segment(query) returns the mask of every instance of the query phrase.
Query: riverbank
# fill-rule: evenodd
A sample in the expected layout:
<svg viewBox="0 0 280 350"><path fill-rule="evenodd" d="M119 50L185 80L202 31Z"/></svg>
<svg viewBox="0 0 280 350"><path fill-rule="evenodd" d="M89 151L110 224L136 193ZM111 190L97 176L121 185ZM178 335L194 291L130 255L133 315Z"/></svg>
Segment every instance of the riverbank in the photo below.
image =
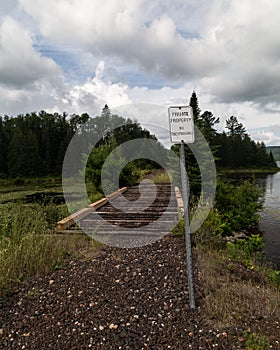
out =
<svg viewBox="0 0 280 350"><path fill-rule="evenodd" d="M70 260L69 264L49 274L35 278L19 286L13 294L2 300L0 311L0 349L25 349L51 348L55 349L132 349L235 349L264 349L279 349L280 326L278 317L280 308L280 295L262 276L234 260L222 258L218 252L194 249L194 268L197 309L189 310L186 268L185 242L183 237L168 236L151 245L133 249L121 249L110 247L105 247L99 250L98 254L85 254L74 260ZM259 348L251 344L261 344Z"/></svg>

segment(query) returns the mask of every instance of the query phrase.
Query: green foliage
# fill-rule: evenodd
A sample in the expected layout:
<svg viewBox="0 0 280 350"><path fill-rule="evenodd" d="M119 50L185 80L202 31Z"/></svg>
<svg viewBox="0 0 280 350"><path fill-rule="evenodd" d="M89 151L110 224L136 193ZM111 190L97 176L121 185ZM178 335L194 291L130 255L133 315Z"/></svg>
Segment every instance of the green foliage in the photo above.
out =
<svg viewBox="0 0 280 350"><path fill-rule="evenodd" d="M185 145L185 159L186 169L188 177L188 181L190 188L190 197L197 197L200 195L201 187L201 175L198 163L194 155L191 151L187 145ZM177 186L181 187L180 166L178 160L180 157L180 145L176 144L171 147L171 148L174 153L177 154L177 159L169 159L169 167L171 171L173 181ZM171 158L173 155L171 153Z"/></svg>
<svg viewBox="0 0 280 350"><path fill-rule="evenodd" d="M259 217L258 211L262 208L262 202L260 198L261 194L261 190L257 188L254 182L246 180L239 187L229 183L224 183L219 180L216 193L216 207L221 214L224 222L224 233L225 235L244 230L249 231L257 228Z"/></svg>
<svg viewBox="0 0 280 350"><path fill-rule="evenodd" d="M270 345L268 340L265 336L259 335L258 335L255 333L251 333L251 331L249 330L243 332L243 336L245 339L246 349L249 350L265 350L270 349Z"/></svg>
<svg viewBox="0 0 280 350"><path fill-rule="evenodd" d="M222 240L223 226L221 215L219 213L216 209L212 209L209 213L206 219L200 228L194 232L191 236L192 242L193 245L202 248L206 247L208 248L219 249L224 246L224 241ZM172 231L173 235L178 236L185 236L185 231L184 220L185 219L181 218L176 226ZM190 218L192 218L192 214L191 212Z"/></svg>
<svg viewBox="0 0 280 350"><path fill-rule="evenodd" d="M189 104L192 108L194 119L195 123L199 117L201 111L199 107L199 104L197 96L195 91L193 91L191 96L190 99Z"/></svg>
<svg viewBox="0 0 280 350"><path fill-rule="evenodd" d="M200 117L197 122L197 125L207 141L211 144L217 132L216 133L215 127L214 129L215 124L219 123L219 118L216 118L213 114L213 113L209 111L205 111Z"/></svg>
<svg viewBox="0 0 280 350"><path fill-rule="evenodd" d="M227 121L226 119L226 127L228 130L228 134L231 136L239 135L241 136L245 136L246 130L242 123L241 122L240 124L235 116L231 116Z"/></svg>
<svg viewBox="0 0 280 350"><path fill-rule="evenodd" d="M91 183L94 186L95 192L103 192L103 189L101 187L101 177L102 167L106 159L116 146L116 144L115 140L112 140L112 141L98 147L94 147L87 161L86 168L86 173L85 177L87 183ZM122 161L123 160L119 159L114 162Z"/></svg>
<svg viewBox="0 0 280 350"><path fill-rule="evenodd" d="M155 168L159 168L158 164L151 160L143 158L142 154L144 154L149 146L149 154L154 155L154 158L160 157L165 160L166 154L164 147L157 141L155 136L150 134L150 132L142 128L139 123L133 122L129 119L125 119L116 115L112 115L108 107L109 106L105 106L100 117L94 118L91 122L94 132L100 133L102 129L106 131L103 137L99 138L99 142L94 147L90 155L87 160L86 169L86 181L89 187L93 187L95 192L108 193L116 190L120 187L134 185L140 178L143 170ZM141 139L141 144L140 149L134 149L134 147L126 147L126 141ZM155 140L151 148L151 143L147 143L149 139ZM118 124L122 124L121 126L117 127ZM132 161L129 159L135 159Z"/></svg>
<svg viewBox="0 0 280 350"><path fill-rule="evenodd" d="M108 138L114 137L118 145L135 138L150 138L156 140L156 137L147 130L142 128L139 123L133 121L111 113L109 108L106 104L100 116L92 118L86 113L79 115L74 114L69 116L65 113L48 113L44 111L30 113L13 117L5 116L0 118L0 178L7 178L44 176L61 174L64 156L70 141L75 133L83 135L81 142L82 146L85 133L97 140L97 147L106 143ZM277 167L272 153L267 153L264 143L256 143L247 135L243 126L233 115L227 121L228 134L216 132L215 126L220 120L209 111L201 113L197 96L194 90L189 102L193 109L195 123L206 139L216 159L218 167ZM195 192L199 186L196 161L191 153L187 156L197 180ZM141 169L149 164L153 169L160 166L153 161L146 160L140 165ZM81 154L77 149L77 155Z"/></svg>
<svg viewBox="0 0 280 350"><path fill-rule="evenodd" d="M168 173L164 172L160 172L162 173L157 174L152 177L152 181L155 183L159 183L157 184L164 183L170 183L170 181L171 181L169 176Z"/></svg>
<svg viewBox="0 0 280 350"><path fill-rule="evenodd" d="M96 192L104 193L109 193L115 191L120 187L134 185L139 180L141 173L141 169L137 167L136 162L134 161L127 163L124 155L123 155L121 147L116 148L117 144L116 140L113 138L107 140L106 144L101 145L93 149L88 159L86 169L86 181L89 185L91 184ZM114 154L110 155L114 150Z"/></svg>
<svg viewBox="0 0 280 350"><path fill-rule="evenodd" d="M216 162L219 167L232 168L276 168L277 166L272 154L271 155L267 153L264 143L254 142L249 136L249 135L240 131L231 131L234 133L228 135L224 132L220 134L216 134L211 143L216 149L216 154L215 152L217 158Z"/></svg>
<svg viewBox="0 0 280 350"><path fill-rule="evenodd" d="M274 270L270 268L267 268L265 272L266 275L269 280L275 285L276 285L276 287L280 289L280 270Z"/></svg>
<svg viewBox="0 0 280 350"><path fill-rule="evenodd" d="M264 246L263 239L259 234L253 234L244 239L237 239L236 244L237 248L244 251L248 256L252 256L253 254L262 250Z"/></svg>
<svg viewBox="0 0 280 350"><path fill-rule="evenodd" d="M237 259L243 263L246 267L253 269L256 262L262 262L263 258L263 254L262 250L264 245L263 242L263 238L258 234L254 234L242 239L237 239L235 243L229 241L226 246L228 255L232 258Z"/></svg>
<svg viewBox="0 0 280 350"><path fill-rule="evenodd" d="M46 213L40 205L24 206L26 205L9 205L0 208L0 258L1 262L0 267L0 294L9 290L11 284L21 281L25 277L30 275L48 271L59 265L67 252L63 245L49 229L50 221L54 219L53 208L51 213Z"/></svg>
<svg viewBox="0 0 280 350"><path fill-rule="evenodd" d="M62 164L64 154L77 126L82 118L75 116L73 120L64 113L62 115L57 113L51 114L44 111L37 113L29 113L15 117L8 117L0 118L0 139L1 151L0 174L1 176L13 178L18 177L31 177L61 174Z"/></svg>
<svg viewBox="0 0 280 350"><path fill-rule="evenodd" d="M212 209L209 213L206 219L200 228L192 234L192 239L194 246L206 247L216 249L222 248L224 245L224 241L222 240L222 236L224 229L222 218L221 214L219 213L217 209Z"/></svg>

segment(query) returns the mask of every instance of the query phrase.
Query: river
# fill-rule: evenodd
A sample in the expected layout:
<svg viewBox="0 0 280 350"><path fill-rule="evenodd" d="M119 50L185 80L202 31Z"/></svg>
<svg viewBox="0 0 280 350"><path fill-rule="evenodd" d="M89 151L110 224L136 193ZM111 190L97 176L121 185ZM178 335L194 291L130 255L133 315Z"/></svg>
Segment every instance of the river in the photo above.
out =
<svg viewBox="0 0 280 350"><path fill-rule="evenodd" d="M264 241L265 245L264 250L266 254L267 259L273 262L276 266L276 268L280 270L280 172L275 174L271 174L267 175L265 179L260 179L265 187L264 198L264 206L262 211L260 214L260 228L263 232L264 236ZM280 162L277 162L279 167L280 166Z"/></svg>

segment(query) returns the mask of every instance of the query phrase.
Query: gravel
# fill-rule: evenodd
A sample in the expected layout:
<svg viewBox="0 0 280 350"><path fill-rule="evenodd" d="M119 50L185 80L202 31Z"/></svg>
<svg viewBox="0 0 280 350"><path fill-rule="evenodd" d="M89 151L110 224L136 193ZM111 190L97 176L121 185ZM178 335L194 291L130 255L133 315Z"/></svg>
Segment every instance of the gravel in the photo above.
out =
<svg viewBox="0 0 280 350"><path fill-rule="evenodd" d="M189 308L187 277L185 257L185 243L183 238L167 236L156 243L138 248L126 249L107 247L91 258L70 261L65 267L45 276L37 278L20 285L20 288L4 300L0 309L0 349L132 349L237 349L236 336L228 334L225 330L213 330L204 318L201 308L199 271L194 271L196 286L196 301L198 306L194 311Z"/></svg>

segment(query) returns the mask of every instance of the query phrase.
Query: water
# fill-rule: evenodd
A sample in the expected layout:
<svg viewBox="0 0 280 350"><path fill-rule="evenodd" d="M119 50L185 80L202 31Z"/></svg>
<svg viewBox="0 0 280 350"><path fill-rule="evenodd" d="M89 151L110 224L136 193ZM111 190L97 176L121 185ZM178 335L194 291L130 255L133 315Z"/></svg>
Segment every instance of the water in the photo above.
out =
<svg viewBox="0 0 280 350"><path fill-rule="evenodd" d="M280 172L274 174L268 174L264 182L265 187L264 200L264 207L261 213L260 222L260 228L264 233L264 238L265 248L264 248L267 258L275 264L276 268L280 270ZM278 162L278 166L280 166L280 162Z"/></svg>

